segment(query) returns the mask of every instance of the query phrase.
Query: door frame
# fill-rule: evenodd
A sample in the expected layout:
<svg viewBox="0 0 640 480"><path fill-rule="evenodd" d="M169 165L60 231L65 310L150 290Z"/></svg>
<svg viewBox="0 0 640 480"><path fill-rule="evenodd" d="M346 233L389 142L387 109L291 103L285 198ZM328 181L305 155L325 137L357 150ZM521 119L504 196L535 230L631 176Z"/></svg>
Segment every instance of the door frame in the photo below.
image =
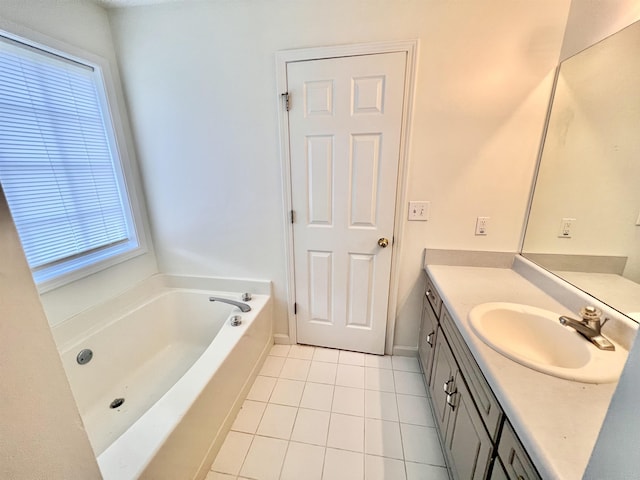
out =
<svg viewBox="0 0 640 480"><path fill-rule="evenodd" d="M288 335L274 334L275 343L288 344L297 342L297 320L294 311L294 303L296 298L295 285L293 225L291 221L292 202L290 145L288 116L282 95L287 90L287 63L343 57L400 52L407 54L403 103L395 213L389 294L386 323L385 354L392 354L393 350L399 279L399 261L401 257L402 237L407 221L406 199L410 128L412 121L418 40L381 42L285 50L276 52L276 81L278 105L277 109L279 126L283 213L286 265L286 295L287 301Z"/></svg>

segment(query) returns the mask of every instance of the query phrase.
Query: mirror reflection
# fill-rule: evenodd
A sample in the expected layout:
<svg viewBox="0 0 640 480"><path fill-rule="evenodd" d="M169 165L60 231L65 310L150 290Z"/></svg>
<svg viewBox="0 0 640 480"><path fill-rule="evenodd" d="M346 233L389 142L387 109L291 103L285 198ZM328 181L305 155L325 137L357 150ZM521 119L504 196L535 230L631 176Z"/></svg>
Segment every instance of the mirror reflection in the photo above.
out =
<svg viewBox="0 0 640 480"><path fill-rule="evenodd" d="M560 67L523 246L522 255L640 322L640 133L637 129L640 125L640 21L563 62Z"/></svg>

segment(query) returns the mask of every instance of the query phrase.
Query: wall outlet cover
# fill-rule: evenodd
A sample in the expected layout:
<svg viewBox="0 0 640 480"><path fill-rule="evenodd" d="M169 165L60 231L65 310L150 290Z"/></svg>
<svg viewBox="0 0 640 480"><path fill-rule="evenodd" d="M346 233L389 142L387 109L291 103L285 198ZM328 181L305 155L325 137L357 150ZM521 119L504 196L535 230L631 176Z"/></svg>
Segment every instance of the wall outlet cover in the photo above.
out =
<svg viewBox="0 0 640 480"><path fill-rule="evenodd" d="M562 218L560 226L558 233L559 238L572 238L572 232L576 219L574 218L564 217L566 218Z"/></svg>
<svg viewBox="0 0 640 480"><path fill-rule="evenodd" d="M475 234L477 236L485 236L487 235L488 225L490 217L477 217L476 223Z"/></svg>

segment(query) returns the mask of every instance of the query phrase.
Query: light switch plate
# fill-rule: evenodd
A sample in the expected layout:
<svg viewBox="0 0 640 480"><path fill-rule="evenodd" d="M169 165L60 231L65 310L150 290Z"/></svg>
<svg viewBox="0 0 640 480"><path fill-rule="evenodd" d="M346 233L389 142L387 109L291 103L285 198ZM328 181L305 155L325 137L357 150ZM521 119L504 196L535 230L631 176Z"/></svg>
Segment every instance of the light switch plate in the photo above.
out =
<svg viewBox="0 0 640 480"><path fill-rule="evenodd" d="M428 221L430 214L430 201L410 201L409 204L408 221Z"/></svg>

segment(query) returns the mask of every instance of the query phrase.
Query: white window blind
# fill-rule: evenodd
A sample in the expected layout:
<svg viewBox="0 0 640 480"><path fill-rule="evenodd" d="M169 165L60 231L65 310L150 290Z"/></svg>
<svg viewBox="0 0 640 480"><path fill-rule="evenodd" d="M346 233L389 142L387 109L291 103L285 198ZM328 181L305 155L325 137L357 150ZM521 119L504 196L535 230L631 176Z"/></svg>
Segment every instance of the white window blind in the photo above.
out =
<svg viewBox="0 0 640 480"><path fill-rule="evenodd" d="M74 270L137 246L130 209L118 160L113 151L109 119L105 117L101 100L100 83L93 68L0 36L0 179L29 264L37 282Z"/></svg>

